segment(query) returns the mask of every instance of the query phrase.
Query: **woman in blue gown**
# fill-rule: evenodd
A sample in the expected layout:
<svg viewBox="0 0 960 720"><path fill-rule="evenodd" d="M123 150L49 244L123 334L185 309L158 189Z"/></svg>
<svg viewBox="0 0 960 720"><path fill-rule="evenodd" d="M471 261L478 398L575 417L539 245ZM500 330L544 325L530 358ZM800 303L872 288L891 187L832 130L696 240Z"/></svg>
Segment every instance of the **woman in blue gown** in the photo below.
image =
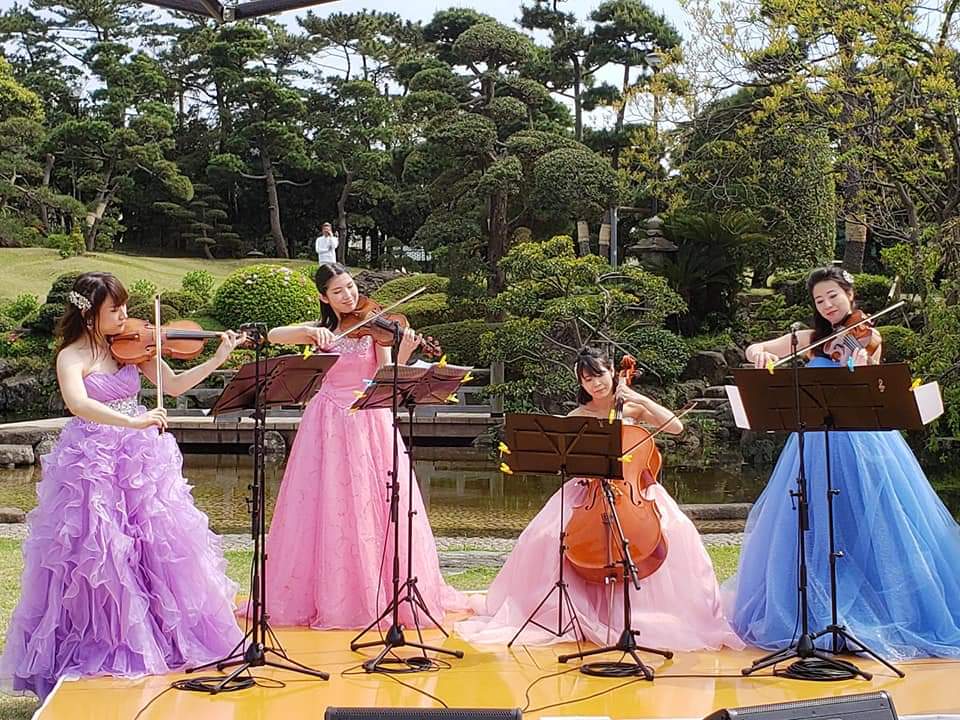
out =
<svg viewBox="0 0 960 720"><path fill-rule="evenodd" d="M835 547L844 554L837 560L838 620L858 639L885 657L960 657L960 528L935 492L899 431L871 432L830 432L829 437L832 483L839 492L834 499ZM744 641L767 649L787 647L799 632L797 515L790 492L796 489L799 461L797 436L791 435L764 491L749 514L738 572L724 587L734 629ZM805 433L804 456L808 490L810 529L805 536L811 632L825 628L831 620L828 514L823 432ZM852 276L837 267L814 270L806 282L816 310L814 329L797 333L800 348L832 333L855 306ZM790 353L791 336L787 335L748 347L747 359L760 369ZM845 366L847 359L833 360L815 349L807 367ZM864 349L852 353L855 366L880 362L880 348L869 357ZM816 644L828 650L831 636L825 634Z"/></svg>

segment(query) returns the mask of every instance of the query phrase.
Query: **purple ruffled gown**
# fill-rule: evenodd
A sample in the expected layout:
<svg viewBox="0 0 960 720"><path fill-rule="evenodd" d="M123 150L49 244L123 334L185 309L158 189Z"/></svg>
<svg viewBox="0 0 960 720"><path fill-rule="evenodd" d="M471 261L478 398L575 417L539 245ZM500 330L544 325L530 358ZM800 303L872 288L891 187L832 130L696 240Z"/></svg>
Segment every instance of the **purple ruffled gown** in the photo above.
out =
<svg viewBox="0 0 960 720"><path fill-rule="evenodd" d="M243 638L232 611L237 586L225 574L226 564L218 537L209 530L207 517L195 507L190 488L182 474L182 458L172 434L159 435L157 429L133 430L73 418L66 424L52 452L43 457L37 507L28 515L29 535L23 546L24 568L20 601L13 614L0 664L0 687L9 692L48 695L60 677L108 675L137 677L210 661L228 654ZM136 405L140 373L130 364L112 374L94 373L83 379L89 396L129 415L144 411Z"/></svg>

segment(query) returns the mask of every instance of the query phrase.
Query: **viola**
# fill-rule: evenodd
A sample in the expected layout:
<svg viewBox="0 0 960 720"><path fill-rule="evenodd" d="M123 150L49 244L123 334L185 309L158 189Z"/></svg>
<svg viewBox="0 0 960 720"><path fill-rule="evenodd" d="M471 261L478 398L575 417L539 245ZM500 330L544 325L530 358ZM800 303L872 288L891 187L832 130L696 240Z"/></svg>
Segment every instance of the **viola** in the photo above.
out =
<svg viewBox="0 0 960 720"><path fill-rule="evenodd" d="M629 539L630 555L637 569L637 579L648 577L662 565L667 555L667 543L660 524L661 515L655 501L646 497L645 490L655 483L662 466L662 458L650 432L638 426L622 424L622 446L629 456L623 464L623 479L586 480L589 486L585 501L574 508L565 528L567 544L565 555L577 573L589 581L598 582L621 579L615 565L618 560L619 536L607 511L602 482L606 482L613 486L616 512L625 536ZM630 382L636 370L635 359L625 354L618 375L618 382ZM622 416L622 402L618 401L616 411L618 419Z"/></svg>
<svg viewBox="0 0 960 720"><path fill-rule="evenodd" d="M401 313L383 312L384 308L380 304L368 297L360 295L355 310L340 316L340 337L344 336L356 339L370 336L378 346L393 347L397 333L401 334L410 327L409 320ZM442 347L431 337L421 337L419 348L424 354L436 357L443 355Z"/></svg>
<svg viewBox="0 0 960 720"><path fill-rule="evenodd" d="M882 343L874 332L874 324L862 310L856 308L840 323L833 326L835 331L841 331L839 335L824 345L824 353L835 361L840 361L845 355L850 356L862 349L866 350L869 356L875 353ZM850 327L849 331L844 332L843 329Z"/></svg>
<svg viewBox="0 0 960 720"><path fill-rule="evenodd" d="M140 364L156 357L157 341L156 326L147 321L136 318L128 318L121 333L108 338L112 355L121 364ZM206 339L221 338L222 332L205 331L198 323L187 320L177 320L160 326L161 356L179 360L193 360L202 353Z"/></svg>

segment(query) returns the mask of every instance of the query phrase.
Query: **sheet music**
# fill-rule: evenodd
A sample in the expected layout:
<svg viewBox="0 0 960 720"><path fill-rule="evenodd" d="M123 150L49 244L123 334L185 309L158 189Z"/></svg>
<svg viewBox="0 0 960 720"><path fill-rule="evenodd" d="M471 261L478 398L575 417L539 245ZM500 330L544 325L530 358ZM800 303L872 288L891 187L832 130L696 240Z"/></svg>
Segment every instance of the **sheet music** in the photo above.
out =
<svg viewBox="0 0 960 720"><path fill-rule="evenodd" d="M733 385L726 385L724 387L728 397L735 422L737 427L743 429L750 429L750 424L737 386Z"/></svg>
<svg viewBox="0 0 960 720"><path fill-rule="evenodd" d="M448 364L443 367L436 363L428 363L418 359L414 363L399 366L398 378L402 380L415 380L429 374L438 379L460 379L473 369L473 367ZM388 364L381 367L373 378L374 382L386 383L393 381L394 365Z"/></svg>
<svg viewBox="0 0 960 720"><path fill-rule="evenodd" d="M927 424L943 414L944 410L942 398L938 383L935 381L917 387L914 391L915 398L920 415L923 424Z"/></svg>

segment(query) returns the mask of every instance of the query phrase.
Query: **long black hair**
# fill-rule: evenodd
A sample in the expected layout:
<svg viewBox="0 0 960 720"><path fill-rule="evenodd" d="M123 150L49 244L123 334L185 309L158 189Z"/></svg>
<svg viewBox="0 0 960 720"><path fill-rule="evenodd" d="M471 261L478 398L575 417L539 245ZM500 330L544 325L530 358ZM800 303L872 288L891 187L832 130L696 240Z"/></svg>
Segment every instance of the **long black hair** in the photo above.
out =
<svg viewBox="0 0 960 720"><path fill-rule="evenodd" d="M113 274L104 272L88 272L78 277L74 283L70 295L77 298L78 304L68 299L64 313L58 320L54 334L59 338L56 352L58 353L84 336L88 338L92 350L96 355L99 347L98 338L100 334L98 322L100 308L106 301L111 300L118 305L126 304L128 297L128 291Z"/></svg>
<svg viewBox="0 0 960 720"><path fill-rule="evenodd" d="M336 276L349 272L345 266L335 262L320 264L315 274L314 280L317 288L320 293L326 295L329 282ZM331 330L335 330L339 321L335 312L328 303L320 302L321 314L319 320L319 325Z"/></svg>
<svg viewBox="0 0 960 720"><path fill-rule="evenodd" d="M583 387L580 381L586 377L597 377L608 371L615 372L613 362L606 352L598 348L592 347L586 347L579 351L574 368L578 382L578 390L577 401L579 405L584 405L590 402L593 398Z"/></svg>
<svg viewBox="0 0 960 720"><path fill-rule="evenodd" d="M848 272L837 266L829 266L815 269L808 276L806 286L814 308L814 316L813 320L814 330L811 342L815 342L835 332L833 325L817 311L813 297L813 290L816 285L822 282L829 281L835 282L846 293L853 293L853 277ZM812 352L823 355L822 344ZM851 301L851 310L856 309L855 301Z"/></svg>

